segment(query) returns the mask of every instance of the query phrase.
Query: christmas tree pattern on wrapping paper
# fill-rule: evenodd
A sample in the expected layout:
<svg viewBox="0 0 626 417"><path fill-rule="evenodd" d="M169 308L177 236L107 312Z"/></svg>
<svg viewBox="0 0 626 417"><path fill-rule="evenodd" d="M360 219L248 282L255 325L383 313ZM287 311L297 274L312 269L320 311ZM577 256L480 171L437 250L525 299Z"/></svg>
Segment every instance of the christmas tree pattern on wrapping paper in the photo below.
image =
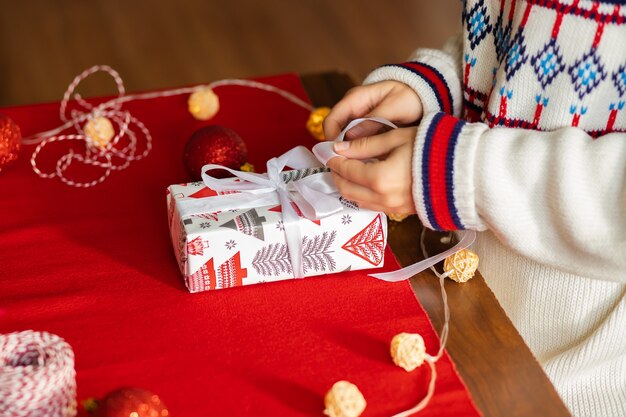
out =
<svg viewBox="0 0 626 417"><path fill-rule="evenodd" d="M204 253L204 248L209 248L209 242L204 242L200 236L198 236L192 240L187 243L187 254L190 255L202 256Z"/></svg>
<svg viewBox="0 0 626 417"><path fill-rule="evenodd" d="M361 258L375 266L378 266L382 262L385 244L381 216L379 213L371 223L345 243L341 248Z"/></svg>
<svg viewBox="0 0 626 417"><path fill-rule="evenodd" d="M215 279L214 263L213 258L211 258L187 279L187 284L190 292L197 292L214 289L216 280Z"/></svg>
<svg viewBox="0 0 626 417"><path fill-rule="evenodd" d="M189 291L194 292L235 287L243 285L243 278L247 278L247 268L241 268L240 252L238 252L219 266L217 270L214 269L214 262L213 258L209 259L202 267L192 274L188 279Z"/></svg>
<svg viewBox="0 0 626 417"><path fill-rule="evenodd" d="M208 220L218 221L219 219L219 213L221 213L221 211L218 211L213 213L209 213L197 214L191 216L194 217L195 217Z"/></svg>
<svg viewBox="0 0 626 417"><path fill-rule="evenodd" d="M298 206L292 201L290 203L299 218L306 218ZM273 207L268 210L273 212L282 213L282 207L283 206L280 205ZM309 220L319 226L322 222L319 220L312 220L307 218Z"/></svg>
<svg viewBox="0 0 626 417"><path fill-rule="evenodd" d="M256 209L251 209L237 216L233 219L220 226L222 227L229 228L252 237L254 237L260 240L264 240L263 223L267 219L263 216L259 216Z"/></svg>
<svg viewBox="0 0 626 417"><path fill-rule="evenodd" d="M302 261L304 273L312 270L319 272L331 272L336 270L336 261L330 254L334 252L330 249L336 237L336 231L325 232L321 235L317 235L312 238L304 237L302 241ZM257 273L264 276L277 276L283 274L293 274L288 247L286 243L275 243L266 246L257 251L253 260L252 265Z"/></svg>
<svg viewBox="0 0 626 417"><path fill-rule="evenodd" d="M241 267L240 252L238 252L225 262L220 265L217 271L217 288L227 288L241 286L243 278L247 278L247 269Z"/></svg>
<svg viewBox="0 0 626 417"><path fill-rule="evenodd" d="M220 195L235 194L239 192L235 191L221 191L219 192L207 187L204 187L194 193L189 195L190 198L199 198L212 197Z"/></svg>

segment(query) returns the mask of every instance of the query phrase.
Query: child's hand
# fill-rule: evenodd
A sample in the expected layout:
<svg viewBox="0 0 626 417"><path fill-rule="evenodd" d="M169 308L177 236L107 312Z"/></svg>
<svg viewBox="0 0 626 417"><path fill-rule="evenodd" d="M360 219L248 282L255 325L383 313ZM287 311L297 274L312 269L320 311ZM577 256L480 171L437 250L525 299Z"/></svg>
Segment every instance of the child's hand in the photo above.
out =
<svg viewBox="0 0 626 417"><path fill-rule="evenodd" d="M408 214L416 212L412 195L412 183L411 172L412 154L417 128L412 127L392 130L379 135L366 137L349 141L338 142L334 145L335 151L345 157L334 157L326 164L331 170L336 185L344 198L357 202L360 207L386 212ZM377 157L377 161L361 161Z"/></svg>
<svg viewBox="0 0 626 417"><path fill-rule="evenodd" d="M375 116L387 119L397 124L409 124L418 121L422 116L423 110L421 100L415 91L405 84L395 81L382 81L371 85L355 87L349 91L341 101L335 105L324 121L324 131L327 139L335 139L343 128L353 119L368 116ZM380 124L373 122L364 122L355 127L348 132L346 138L351 139L372 135L380 131Z"/></svg>

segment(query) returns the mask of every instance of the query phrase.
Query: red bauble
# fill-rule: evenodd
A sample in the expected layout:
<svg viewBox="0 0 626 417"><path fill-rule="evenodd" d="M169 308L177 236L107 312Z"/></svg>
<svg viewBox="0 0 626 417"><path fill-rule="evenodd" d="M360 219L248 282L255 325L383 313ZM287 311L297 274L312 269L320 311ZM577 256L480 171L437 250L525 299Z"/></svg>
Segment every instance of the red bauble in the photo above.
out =
<svg viewBox="0 0 626 417"><path fill-rule="evenodd" d="M224 127L215 125L212 125L201 128L192 134L185 147L183 158L188 173L192 180L197 181L201 179L201 169L203 165L210 164L217 164L238 170L247 161L247 149L245 144L239 135L231 129ZM217 177L224 177L231 176L227 171L221 170L212 170L211 175Z"/></svg>
<svg viewBox="0 0 626 417"><path fill-rule="evenodd" d="M19 127L7 116L1 113L0 114L0 171L2 171L3 167L17 159L21 143L21 133Z"/></svg>
<svg viewBox="0 0 626 417"><path fill-rule="evenodd" d="M169 417L169 411L158 395L152 393L146 390L138 388L121 388L110 393L101 401L97 401L97 405L93 417Z"/></svg>

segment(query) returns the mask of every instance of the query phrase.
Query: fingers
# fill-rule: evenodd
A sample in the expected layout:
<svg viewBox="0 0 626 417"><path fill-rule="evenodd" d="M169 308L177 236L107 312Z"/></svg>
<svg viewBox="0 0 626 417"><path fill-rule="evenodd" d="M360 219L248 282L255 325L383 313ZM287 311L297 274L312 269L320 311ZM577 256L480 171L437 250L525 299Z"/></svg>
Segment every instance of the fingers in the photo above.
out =
<svg viewBox="0 0 626 417"><path fill-rule="evenodd" d="M364 186L369 186L375 178L375 173L367 167L368 164L356 159L349 159L341 157L334 157L327 162L326 166L331 169L332 172L353 183Z"/></svg>
<svg viewBox="0 0 626 417"><path fill-rule="evenodd" d="M323 124L325 135L327 139L334 140L339 134L345 125L351 120L362 116L368 113L373 107L369 89L362 87L355 87L349 91L341 101L334 106L329 114L325 119Z"/></svg>
<svg viewBox="0 0 626 417"><path fill-rule="evenodd" d="M423 109L420 99L416 92L405 84L395 81L387 80L365 86L356 87L350 90L346 95L331 111L324 121L324 129L326 138L333 141L345 126L353 119L368 116L375 116L403 124L413 123L421 118ZM374 124L364 124L352 128L347 134L348 139L373 135L381 130Z"/></svg>
<svg viewBox="0 0 626 417"><path fill-rule="evenodd" d="M353 128L346 132L346 140L352 140L368 136L371 136L382 133L390 128L389 127L377 122L369 120L366 120L353 127ZM377 116L376 109L367 116Z"/></svg>
<svg viewBox="0 0 626 417"><path fill-rule="evenodd" d="M362 207L379 211L398 213L414 213L415 209L413 201L412 188L411 166L413 145L417 128L404 128L391 131L378 135L335 144L336 150L340 155L329 160L326 165L330 168L339 192L347 199L355 201ZM379 160L370 160L380 156L385 156ZM365 163L363 159L371 159Z"/></svg>
<svg viewBox="0 0 626 417"><path fill-rule="evenodd" d="M410 214L415 213L415 208L410 198L406 199L396 199L387 195L378 193L366 187L349 181L333 172L333 179L341 195L348 200L357 203L359 207L372 210L390 213L395 213Z"/></svg>
<svg viewBox="0 0 626 417"><path fill-rule="evenodd" d="M369 136L349 141L336 142L334 145L334 151L347 158L357 159L361 160L380 157L386 155L395 148L403 144L407 139L397 131L390 131L379 135L373 136Z"/></svg>
<svg viewBox="0 0 626 417"><path fill-rule="evenodd" d="M380 195L396 189L397 185L393 180L391 171L389 170L385 161L365 162L354 159L336 157L329 160L326 164L333 174L333 177L338 176L349 183L364 187L372 191L373 195ZM396 204L395 202L387 201L384 204ZM342 189L338 190L343 193ZM340 180L343 185L344 183Z"/></svg>
<svg viewBox="0 0 626 417"><path fill-rule="evenodd" d="M371 115L392 119L394 115L393 106L384 105L378 108L383 103L386 96L393 87L393 83L383 81L383 82L352 88L339 103L336 104L324 121L324 130L326 138L332 140L336 138L344 127L353 119ZM356 132L359 130L355 126Z"/></svg>
<svg viewBox="0 0 626 417"><path fill-rule="evenodd" d="M374 192L370 189L361 185L351 182L335 173L331 173L336 186L342 196L347 199L358 203L371 202L378 200L378 194Z"/></svg>

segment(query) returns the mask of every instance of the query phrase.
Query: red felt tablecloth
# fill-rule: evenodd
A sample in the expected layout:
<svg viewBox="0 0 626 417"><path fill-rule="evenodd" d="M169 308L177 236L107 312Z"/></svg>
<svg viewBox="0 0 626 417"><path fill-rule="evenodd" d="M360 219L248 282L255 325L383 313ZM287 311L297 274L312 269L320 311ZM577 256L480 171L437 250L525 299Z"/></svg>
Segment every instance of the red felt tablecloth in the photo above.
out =
<svg viewBox="0 0 626 417"><path fill-rule="evenodd" d="M437 352L438 338L407 282L389 284L369 277L362 271L194 294L187 293L177 267L168 234L165 191L168 185L187 181L181 159L184 143L194 130L211 122L231 127L244 138L250 150L250 161L262 171L266 160L299 144L314 145L304 126L309 112L271 93L238 87L216 89L221 101L221 112L210 122L196 121L186 112L186 95L130 103L125 106L151 130L155 147L150 155L92 189L73 189L56 180L43 180L33 173L28 162L33 146L24 147L19 161L0 173L0 333L32 329L56 333L68 341L75 351L79 402L89 397L99 397L121 386L140 386L159 394L169 407L171 417L220 416L287 416L322 415L324 394L336 380L345 379L357 384L369 403L363 416L386 416L410 407L424 396L430 375L427 366L409 373L393 365L388 354L390 339L398 332L421 332L430 353ZM435 395L423 416L479 416L447 354L437 363L438 377ZM57 103L1 109L21 127L24 136L59 125ZM283 75L260 80L307 98L297 75ZM386 270L398 267L391 253L387 251Z"/></svg>

